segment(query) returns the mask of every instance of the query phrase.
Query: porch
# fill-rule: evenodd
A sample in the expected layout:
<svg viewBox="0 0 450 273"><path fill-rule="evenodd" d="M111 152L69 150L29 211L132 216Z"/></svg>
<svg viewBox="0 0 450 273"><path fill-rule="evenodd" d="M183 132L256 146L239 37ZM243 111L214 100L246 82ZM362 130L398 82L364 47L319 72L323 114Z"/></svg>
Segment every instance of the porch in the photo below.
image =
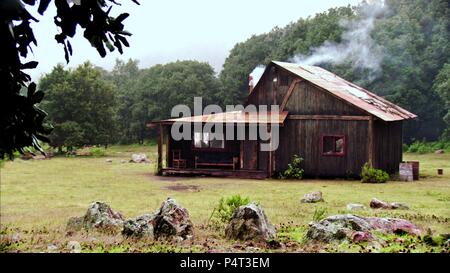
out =
<svg viewBox="0 0 450 273"><path fill-rule="evenodd" d="M271 120L271 114L246 113L242 115L240 112L228 112L216 114L160 121L148 125L159 128L158 139L158 166L159 174L164 175L199 176L230 177L261 179L268 178L271 174L266 164L261 165L257 163L259 140L248 140L249 126L257 129L260 123L268 126L270 133L271 123L282 125L287 116L287 112L280 113L275 120ZM183 131L190 128L190 139L175 140L171 133L173 124L177 121L189 126L183 127ZM199 123L203 126L207 124L229 125L220 130L221 137L217 138L216 126L213 133L197 129L194 125ZM265 160L271 163L272 156L268 156ZM233 135L233 139L225 139L225 136ZM241 137L237 137L239 130ZM234 133L229 133L231 128Z"/></svg>

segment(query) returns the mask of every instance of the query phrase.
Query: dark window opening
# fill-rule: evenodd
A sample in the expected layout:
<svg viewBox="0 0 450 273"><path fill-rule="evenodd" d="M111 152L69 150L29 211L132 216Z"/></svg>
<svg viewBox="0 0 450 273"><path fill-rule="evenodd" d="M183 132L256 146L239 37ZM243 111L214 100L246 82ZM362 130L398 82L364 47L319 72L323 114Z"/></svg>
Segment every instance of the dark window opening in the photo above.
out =
<svg viewBox="0 0 450 273"><path fill-rule="evenodd" d="M328 155L333 156L341 156L345 154L345 147L346 143L345 141L345 137L341 135L327 135L322 137L322 154L326 156Z"/></svg>
<svg viewBox="0 0 450 273"><path fill-rule="evenodd" d="M213 138L213 134L211 134L208 132L204 132L202 133L198 132L194 132L194 147L197 148L207 148L220 149L224 149L225 145L225 141L223 137L220 139Z"/></svg>

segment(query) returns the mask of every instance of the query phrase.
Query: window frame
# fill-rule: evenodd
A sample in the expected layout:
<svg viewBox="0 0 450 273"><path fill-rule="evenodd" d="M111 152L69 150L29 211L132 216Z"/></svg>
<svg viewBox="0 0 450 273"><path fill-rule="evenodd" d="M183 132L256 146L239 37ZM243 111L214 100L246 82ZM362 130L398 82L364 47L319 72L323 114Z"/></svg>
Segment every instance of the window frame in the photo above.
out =
<svg viewBox="0 0 450 273"><path fill-rule="evenodd" d="M343 157L346 156L347 150L347 139L345 135L339 134L323 134L321 137L321 141L320 145L321 153L322 156ZM334 152L335 153L325 153L324 150L325 138L327 138L328 137L333 137L334 139L333 143L336 145L336 139L340 139L339 138L343 139L343 145L342 152L338 153ZM334 150L336 150L336 146L334 146Z"/></svg>
<svg viewBox="0 0 450 273"><path fill-rule="evenodd" d="M223 147L219 148L215 147L211 147L211 140L208 140L208 147L199 147L195 146L195 133L201 133L199 132L195 132L194 130L193 134L191 144L192 142L191 146L192 150L205 151L222 151L226 150L226 147L225 134L223 134ZM210 134L210 132L202 132L201 131L202 137L204 133Z"/></svg>

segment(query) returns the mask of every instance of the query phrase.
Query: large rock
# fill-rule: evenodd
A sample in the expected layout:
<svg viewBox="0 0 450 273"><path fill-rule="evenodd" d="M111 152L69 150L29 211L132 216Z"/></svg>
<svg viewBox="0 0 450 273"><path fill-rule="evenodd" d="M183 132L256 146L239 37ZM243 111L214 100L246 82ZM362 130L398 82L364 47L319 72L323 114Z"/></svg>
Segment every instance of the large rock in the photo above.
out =
<svg viewBox="0 0 450 273"><path fill-rule="evenodd" d="M310 226L306 236L307 238L312 240L324 242L328 242L336 240L341 240L347 238L352 238L352 232L367 232L371 230L371 226L364 218L348 214L346 215L336 215L328 217L318 222L310 223Z"/></svg>
<svg viewBox="0 0 450 273"><path fill-rule="evenodd" d="M226 237L230 239L239 240L253 240L268 241L275 238L276 232L274 228L267 218L262 207L261 207L255 203L251 203L251 204L239 207L234 213L230 222L226 228L225 233Z"/></svg>
<svg viewBox="0 0 450 273"><path fill-rule="evenodd" d="M309 240L324 242L329 242L339 240L347 239L354 242L371 241L377 237L371 232L376 230L388 234L399 234L406 233L416 235L420 235L421 231L419 228L407 220L392 218L362 217L349 214L344 215L336 215L328 217L318 222L310 223L310 226L306 236Z"/></svg>
<svg viewBox="0 0 450 273"><path fill-rule="evenodd" d="M154 237L154 230L152 222L155 216L154 214L146 214L136 218L127 220L124 223L122 234L128 237L143 238L143 237L151 239L155 238Z"/></svg>
<svg viewBox="0 0 450 273"><path fill-rule="evenodd" d="M386 218L368 217L366 219L373 229L382 231L386 233L390 233L399 234L405 233L419 236L421 234L421 230L415 225L407 220L394 218Z"/></svg>
<svg viewBox="0 0 450 273"><path fill-rule="evenodd" d="M138 238L143 238L156 239L163 238L168 239L175 236L178 239L189 239L193 234L193 225L190 219L189 213L187 209L180 206L174 199L169 198L164 201L159 209L154 214L146 214L133 219L130 219L124 222L122 233L124 236Z"/></svg>
<svg viewBox="0 0 450 273"><path fill-rule="evenodd" d="M322 202L324 201L322 196L322 192L320 191L314 191L316 192L312 192L305 194L301 200L302 203L311 203Z"/></svg>
<svg viewBox="0 0 450 273"><path fill-rule="evenodd" d="M101 231L113 232L117 232L122 228L124 219L121 214L112 210L110 206L106 203L97 201L91 204L88 209L85 215L81 217L73 217L69 219L66 229L71 231L75 231L80 230L83 228L87 230L91 230L93 229Z"/></svg>
<svg viewBox="0 0 450 273"><path fill-rule="evenodd" d="M185 239L189 238L193 233L193 225L190 219L189 213L187 209L182 207L177 203L175 199L169 198L163 202L159 210L151 221L153 225L154 235L155 238L165 238L175 236Z"/></svg>
<svg viewBox="0 0 450 273"><path fill-rule="evenodd" d="M140 154L132 154L130 161L130 162L135 163L150 163L150 161L147 157L146 154L142 153L138 153Z"/></svg>
<svg viewBox="0 0 450 273"><path fill-rule="evenodd" d="M378 198L373 198L370 203L370 207L372 208L379 209L409 209L409 207L407 205L400 203L395 202L391 203L386 202L376 199Z"/></svg>

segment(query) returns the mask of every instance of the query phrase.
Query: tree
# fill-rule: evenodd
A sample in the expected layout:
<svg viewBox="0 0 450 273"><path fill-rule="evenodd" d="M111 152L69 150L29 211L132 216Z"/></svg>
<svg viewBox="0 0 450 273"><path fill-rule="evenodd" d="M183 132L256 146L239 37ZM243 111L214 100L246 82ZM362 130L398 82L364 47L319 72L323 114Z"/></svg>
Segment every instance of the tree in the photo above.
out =
<svg viewBox="0 0 450 273"><path fill-rule="evenodd" d="M450 63L446 63L437 76L434 82L433 88L437 94L441 97L445 104L445 115L443 118L446 124L446 128L443 133L442 137L447 140L450 140Z"/></svg>
<svg viewBox="0 0 450 273"><path fill-rule="evenodd" d="M203 97L203 104L210 104L217 101L217 97L221 92L221 86L220 82L216 77L213 68L208 64L195 61L177 61L177 62L161 65L157 65L142 71L133 88L133 102L128 109L129 112L128 129L133 136L133 140L142 143L145 137L149 137L149 133L146 127L147 121L170 118L171 109L176 105L181 104L187 105L193 109L193 97Z"/></svg>
<svg viewBox="0 0 450 273"><path fill-rule="evenodd" d="M101 78L101 70L97 69L91 63L87 62L78 67L74 70L66 70L60 65L56 66L51 72L43 77L39 83L39 87L46 90L46 97L43 101L40 106L48 112L50 120L56 129L50 134L51 146L61 148L62 146L73 147L78 147L84 145L107 145L113 142L117 133L115 126L116 112L116 91L113 85Z"/></svg>
<svg viewBox="0 0 450 273"><path fill-rule="evenodd" d="M417 139L436 140L448 126L443 119L448 112L448 107L442 97L443 93L438 86L445 85L443 78L448 76L443 68L446 63L450 63L450 51L447 47L450 43L450 11L447 0L385 0L385 5L388 12L374 18L374 28L370 34L376 45L383 49L383 57L379 59L381 72L372 79L370 71L356 66L349 61L338 65L324 62L319 65L386 98L419 116L417 120L405 123L404 135L407 142ZM362 19L368 4L363 1L359 6L334 8L313 17L299 20L283 28L277 28L268 33L255 36L244 42L236 44L224 64L220 77L223 84L223 97L225 103L241 103L248 93L248 76L258 64L267 64L270 60L289 61L297 54L307 55L326 42L339 43L343 32L340 22L351 19Z"/></svg>
<svg viewBox="0 0 450 273"><path fill-rule="evenodd" d="M15 150L23 153L27 147L31 146L43 152L39 140L48 142L47 134L51 132L52 127L44 122L47 113L36 106L44 97L44 92L36 90L36 84L32 82L30 76L23 71L27 69L33 69L39 64L35 61L23 63L22 59L27 57L32 44L37 45L37 41L30 26L30 21L39 22L24 7L34 6L38 0L2 0L0 4L0 26L1 50L3 58L0 64L0 82L2 86L0 94L0 159L7 155L11 158ZM122 21L128 17L127 12L115 17L109 16L112 6L119 4L114 0L76 1L53 0L58 12L55 18L55 23L60 29L60 33L55 36L55 40L63 45L67 63L72 53L72 49L69 39L75 36L77 25L84 29L84 36L97 50L103 58L106 54L105 47L112 51L117 48L122 54L122 46L129 46L126 36L132 35L125 31ZM43 15L52 0L40 0L37 10L39 14ZM132 1L138 4L137 0Z"/></svg>
<svg viewBox="0 0 450 273"><path fill-rule="evenodd" d="M135 122L133 119L132 111L130 111L135 103L139 103L136 93L136 87L138 79L141 73L141 71L138 66L138 61L130 59L126 62L120 60L116 60L116 64L111 72L106 73L105 79L113 83L117 90L118 101L117 110L117 129L120 133L117 140L121 143L125 143L127 144L137 140L135 136L136 129L133 129ZM145 131L145 125L143 129Z"/></svg>

